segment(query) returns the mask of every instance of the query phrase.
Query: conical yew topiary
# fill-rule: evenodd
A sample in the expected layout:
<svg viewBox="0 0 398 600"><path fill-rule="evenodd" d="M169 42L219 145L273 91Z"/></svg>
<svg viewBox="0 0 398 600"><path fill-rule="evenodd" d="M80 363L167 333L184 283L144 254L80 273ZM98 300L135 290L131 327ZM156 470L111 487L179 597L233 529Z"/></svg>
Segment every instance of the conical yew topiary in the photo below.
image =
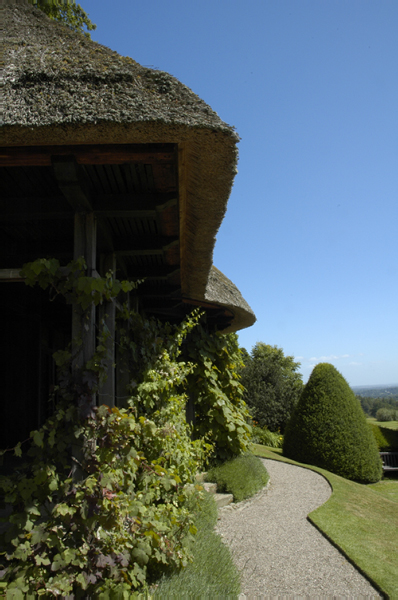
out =
<svg viewBox="0 0 398 600"><path fill-rule="evenodd" d="M320 363L314 369L295 409L285 432L283 448L284 455L299 462L318 466L349 479L365 483L380 481L382 473L382 465L375 440L359 402L343 376L329 363Z"/></svg>

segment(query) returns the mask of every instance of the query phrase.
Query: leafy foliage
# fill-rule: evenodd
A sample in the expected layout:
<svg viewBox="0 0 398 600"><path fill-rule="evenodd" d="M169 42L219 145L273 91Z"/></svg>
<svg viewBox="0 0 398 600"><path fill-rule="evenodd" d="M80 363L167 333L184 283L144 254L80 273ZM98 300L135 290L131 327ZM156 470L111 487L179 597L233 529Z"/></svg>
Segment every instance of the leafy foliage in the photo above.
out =
<svg viewBox="0 0 398 600"><path fill-rule="evenodd" d="M284 431L287 423L302 391L302 375L296 372L301 364L294 361L293 357L285 356L282 349L262 343L257 343L253 348L250 355L245 350L245 366L241 371L242 383L245 388L244 398L254 419L259 423L261 427L266 427L273 432Z"/></svg>
<svg viewBox="0 0 398 600"><path fill-rule="evenodd" d="M251 433L251 428L248 423L249 413L243 398L243 387L240 382L238 368L241 364L240 353L236 334L221 335L208 333L203 325L199 324L192 332L188 341L188 354L194 365L193 371L188 377L188 388L195 401L195 412L194 435L199 438L208 437L215 446L215 460L223 461L247 451Z"/></svg>
<svg viewBox="0 0 398 600"><path fill-rule="evenodd" d="M188 542L194 531L186 483L191 482L208 448L200 441L192 442L184 417L185 396L174 391L191 367L176 360L178 342L171 357L165 350L152 361L151 367L144 372L128 409L96 407L83 420L75 405L70 403L73 382L59 388L62 400L54 416L38 431L32 432L32 446L28 452L29 462L18 470L15 476L2 481L6 502L14 507L4 542L7 565L3 573L9 591L54 595L119 593L138 588L159 575L165 567L186 565L190 557ZM151 411L151 417L139 415Z"/></svg>
<svg viewBox="0 0 398 600"><path fill-rule="evenodd" d="M93 304L97 306L115 298L122 292L128 292L138 287L136 283L128 281L120 281L114 278L111 271L104 278L98 277L91 277L86 274L87 265L82 257L75 261L71 261L66 267L61 267L58 259L39 259L33 262L25 264L21 271L21 276L25 277L25 283L30 286L38 285L43 289L49 289L51 301L59 295L64 297L67 303L76 305L86 310Z"/></svg>
<svg viewBox="0 0 398 600"><path fill-rule="evenodd" d="M189 555L186 547L192 520L187 504L189 495L184 484L190 481L197 464L197 457L180 417L182 401L176 398L150 420L143 417L136 418L133 409L109 409L104 406L94 409L94 415L81 424L76 409L63 404L41 430L32 433L33 442L28 454L31 460L19 469L14 477L2 480L6 503L14 507L4 541L6 567L3 573L9 593L67 595L79 593L98 594L106 591L116 593L138 588L168 565L180 566L188 563ZM74 445L80 452L79 466L86 476L75 479L70 450ZM159 453L160 439L165 442L166 450Z"/></svg>
<svg viewBox="0 0 398 600"><path fill-rule="evenodd" d="M82 33L89 38L91 37L89 31L92 31L96 29L96 25L91 22L87 13L80 6L75 4L75 0L28 0L29 3L46 13L49 18L60 22L76 32Z"/></svg>
<svg viewBox="0 0 398 600"><path fill-rule="evenodd" d="M317 466L352 480L369 483L379 481L382 473L381 462L376 444L367 424L366 419L357 399L344 378L330 363L320 363L315 367L303 392L286 430L284 438L283 449L284 455L294 460Z"/></svg>
<svg viewBox="0 0 398 600"><path fill-rule="evenodd" d="M93 398L105 376L106 340L109 333L104 326L99 332L97 351L82 369L71 368L73 356L69 350L58 352L55 358L59 369L58 404L53 415L40 430L32 432L26 462L22 463L12 476L1 479L6 503L13 508L1 546L4 563L0 570L6 585L7 593L16 598L30 595L118 596L144 587L168 568L180 568L190 561L190 538L195 532L192 514L191 484L197 470L202 468L213 448L206 437L221 445L219 454L241 450L246 447L249 429L238 409L245 411L234 366L228 350L237 340L228 340L224 351L222 338L217 337L213 348L209 346L211 337L198 324L200 316L198 310L177 327L144 319L125 305L119 312L120 349L125 352L133 378L130 379L128 408L94 407ZM116 298L119 293L134 289L135 283L117 281L110 272L105 278L87 278L84 260L74 261L62 269L54 259L40 259L23 267L27 285L37 284L50 291L52 298L62 294L68 303L80 306L83 311ZM203 360L214 373L207 381L200 381L201 409L205 414L216 414L219 399L231 407L230 414L221 407L222 420L212 433L216 417L201 429L203 436L191 441L191 431L185 420L186 388L207 375L203 368L181 360L181 347L186 338L196 327L200 331L197 338L208 344L208 353ZM18 457L22 454L21 443L13 450ZM223 438L221 424L229 430ZM218 366L225 369L225 373L218 373ZM231 392L232 401L225 395Z"/></svg>
<svg viewBox="0 0 398 600"><path fill-rule="evenodd" d="M229 493L233 494L235 502L239 502L252 496L263 488L268 481L269 477L267 472L263 464L260 459L252 454L247 453L224 463L217 467L212 468L207 474L206 480L217 483L217 491Z"/></svg>
<svg viewBox="0 0 398 600"><path fill-rule="evenodd" d="M253 426L251 443L260 444L266 446L274 448L281 448L283 445L283 436L279 433L275 433L270 431L266 428L260 428L256 422L254 422Z"/></svg>

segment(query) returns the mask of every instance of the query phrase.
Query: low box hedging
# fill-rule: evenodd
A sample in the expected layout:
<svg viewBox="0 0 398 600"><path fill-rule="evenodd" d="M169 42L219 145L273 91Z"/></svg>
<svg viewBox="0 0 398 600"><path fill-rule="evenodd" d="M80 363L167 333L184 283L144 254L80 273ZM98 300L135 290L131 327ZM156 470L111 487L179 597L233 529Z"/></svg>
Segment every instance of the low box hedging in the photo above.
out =
<svg viewBox="0 0 398 600"><path fill-rule="evenodd" d="M376 440L377 445L380 451L398 451L398 430L389 429L372 423L368 423L371 429Z"/></svg>

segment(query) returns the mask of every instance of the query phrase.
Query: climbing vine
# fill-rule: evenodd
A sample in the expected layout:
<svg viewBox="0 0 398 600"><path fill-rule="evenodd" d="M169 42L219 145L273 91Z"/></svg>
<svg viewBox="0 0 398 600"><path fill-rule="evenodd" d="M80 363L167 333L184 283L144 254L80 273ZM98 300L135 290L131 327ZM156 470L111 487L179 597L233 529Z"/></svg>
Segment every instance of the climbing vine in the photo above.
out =
<svg viewBox="0 0 398 600"><path fill-rule="evenodd" d="M247 451L251 435L250 415L243 398L244 389L240 382L238 370L242 365L241 357L236 334L231 333L226 335L208 333L203 325L199 324L191 333L188 346L189 356L194 365L193 371L188 375L189 389L195 400L196 404L194 432L198 438L208 434L215 445L214 461L225 461L237 455Z"/></svg>
<svg viewBox="0 0 398 600"><path fill-rule="evenodd" d="M54 355L58 366L57 403L54 413L39 430L33 431L26 446L19 444L12 450L21 460L13 475L1 479L0 484L10 513L1 543L1 584L9 598L21 598L33 595L89 597L131 597L161 575L165 569L183 567L190 559L189 543L195 532L192 519L192 503L198 496L192 493L195 474L215 451L218 457L239 453L247 447L248 427L245 423L246 412L234 366L236 342L233 337L209 336L199 322L202 314L196 310L177 327L144 319L125 304L118 311L118 345L129 366L130 376L126 408L94 407L92 401L106 375L106 342L109 332L103 323L98 330L97 347L93 357L79 369L71 368L80 344L75 341L71 347ZM49 290L51 299L60 296L84 312L94 305L100 305L134 289L135 283L117 281L111 272L103 278L88 277L83 258L62 268L54 259L41 259L25 266L22 272L28 284ZM197 416L193 440L192 431L185 419L186 393L197 391ZM182 360L181 347L189 337L189 357L197 362Z"/></svg>

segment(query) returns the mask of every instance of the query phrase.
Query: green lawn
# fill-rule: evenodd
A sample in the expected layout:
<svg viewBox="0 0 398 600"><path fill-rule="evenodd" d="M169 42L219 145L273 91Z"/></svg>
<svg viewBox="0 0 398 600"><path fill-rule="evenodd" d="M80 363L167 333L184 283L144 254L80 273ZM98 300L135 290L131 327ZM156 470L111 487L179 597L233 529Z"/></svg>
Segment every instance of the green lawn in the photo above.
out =
<svg viewBox="0 0 398 600"><path fill-rule="evenodd" d="M295 462L282 456L281 450L273 449L258 445L253 445L253 452L258 456L286 462L309 468L322 474L331 484L333 492L328 502L308 515L309 520L361 570L387 598L398 599L398 545L397 541L398 521L398 479L390 479L371 485L363 485L350 481L319 468Z"/></svg>
<svg viewBox="0 0 398 600"><path fill-rule="evenodd" d="M385 478L381 481L375 484L372 484L368 486L385 497L398 503L398 475L394 476L391 475L389 478Z"/></svg>
<svg viewBox="0 0 398 600"><path fill-rule="evenodd" d="M393 429L398 430L398 421L376 421L376 419L372 417L368 417L367 419L368 423L391 429Z"/></svg>

